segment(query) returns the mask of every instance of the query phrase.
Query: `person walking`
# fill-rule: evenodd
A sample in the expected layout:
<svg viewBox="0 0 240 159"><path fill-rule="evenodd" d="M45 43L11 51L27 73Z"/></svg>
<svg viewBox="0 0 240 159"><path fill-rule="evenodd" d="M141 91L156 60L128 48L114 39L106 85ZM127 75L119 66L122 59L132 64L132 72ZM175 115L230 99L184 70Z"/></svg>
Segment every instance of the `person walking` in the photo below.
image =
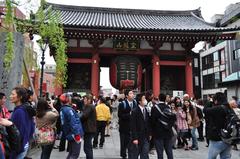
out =
<svg viewBox="0 0 240 159"><path fill-rule="evenodd" d="M62 106L60 110L60 116L61 120L62 132L63 138L64 138L68 141L69 151L67 158L68 159L76 159L78 158L80 154L81 144L81 139L83 136L83 130L81 122L79 117L77 113L70 105L70 97L69 95L65 93L60 96L60 100L62 104Z"/></svg>
<svg viewBox="0 0 240 159"><path fill-rule="evenodd" d="M148 154L149 150L149 141L151 138L151 130L149 114L147 111L148 110L144 107L147 105L147 101L144 94L138 94L136 98L138 105L138 106L134 108L131 114L130 130L131 134L131 141L130 145L132 153L132 158L130 159L138 159L138 156L140 156L140 159L147 159L149 158Z"/></svg>
<svg viewBox="0 0 240 159"><path fill-rule="evenodd" d="M114 95L113 98L112 107L113 111L112 116L112 125L113 129L117 129L118 127L118 117L117 112L118 114L118 109L119 103L117 95Z"/></svg>
<svg viewBox="0 0 240 159"><path fill-rule="evenodd" d="M166 128L162 122L159 121L164 118L163 113L165 111L170 113L171 111L170 107L166 105L165 100L166 102L166 95L164 94L160 94L159 96L159 100L160 100L159 104L152 108L151 112L152 128L153 135L155 138L155 144L157 152L158 159L163 159L163 150L165 150L168 159L173 159L172 145L172 139L173 135L172 128ZM172 127L173 126L176 120L174 119L173 123ZM170 120L171 119L167 120L170 121ZM175 117L176 119L176 116Z"/></svg>
<svg viewBox="0 0 240 159"><path fill-rule="evenodd" d="M15 124L18 129L20 133L22 144L20 152L14 152L11 154L11 158L14 159L22 159L26 156L29 146L29 142L30 140L33 136L35 125L33 118L33 117L28 114L26 108L24 107L24 103L26 103L28 99L27 98L27 89L26 89L23 87L15 87L12 91L10 97L11 102L16 105L15 106L15 107L11 117L12 122Z"/></svg>
<svg viewBox="0 0 240 159"><path fill-rule="evenodd" d="M220 158L223 159L230 159L231 157L231 145L227 144L228 143L223 142L220 135L221 129L223 129L226 124L227 109L231 109L228 104L227 100L223 92L218 92L214 95L213 100L213 104L215 104L211 107L205 107L203 110L203 111L208 119L209 120L208 127L208 136L209 140L208 159L216 159L219 154L220 156Z"/></svg>
<svg viewBox="0 0 240 159"><path fill-rule="evenodd" d="M92 104L93 100L93 97L89 94L88 94L84 96L83 99L84 104L81 116L81 120L83 124L84 134L84 151L86 155L86 159L93 159L92 141L93 138L96 132L96 112L95 108Z"/></svg>
<svg viewBox="0 0 240 159"><path fill-rule="evenodd" d="M52 104L47 104L49 103L45 100L43 99L39 99L37 104L36 119L36 126L38 129L45 128L50 128L56 130L56 122L59 115L58 111L54 108ZM41 159L49 159L54 145L55 140L54 142L50 143L46 145L42 145L41 148L42 148Z"/></svg>
<svg viewBox="0 0 240 159"><path fill-rule="evenodd" d="M121 155L122 159L126 159L127 158L127 154L126 152L129 146L130 136L130 118L131 112L137 105L136 101L134 99L134 94L132 90L127 89L124 93L126 98L126 99L121 102L120 103L118 109L119 126L120 138L120 157ZM130 158L131 154L131 153L128 149L128 154Z"/></svg>
<svg viewBox="0 0 240 159"><path fill-rule="evenodd" d="M99 97L98 105L97 105L95 109L96 109L97 123L97 131L94 138L93 143L93 148L97 148L98 144L98 137L100 132L100 139L99 148L103 148L103 145L105 141L105 129L108 122L110 121L111 117L110 110L108 106L107 107L105 103L106 101L104 97Z"/></svg>

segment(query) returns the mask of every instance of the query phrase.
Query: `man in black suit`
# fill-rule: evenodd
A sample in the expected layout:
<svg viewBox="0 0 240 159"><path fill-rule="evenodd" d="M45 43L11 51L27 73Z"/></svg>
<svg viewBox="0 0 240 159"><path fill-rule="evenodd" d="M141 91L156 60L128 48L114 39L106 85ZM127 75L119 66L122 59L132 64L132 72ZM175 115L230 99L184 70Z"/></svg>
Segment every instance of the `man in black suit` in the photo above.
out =
<svg viewBox="0 0 240 159"><path fill-rule="evenodd" d="M134 94L132 90L125 90L124 95L125 93L126 99L122 101L119 105L118 110L119 123L120 141L120 156L124 159L127 157L126 151L129 145L130 137L130 118L131 112L137 105L136 101L134 99ZM128 151L129 155L132 152Z"/></svg>
<svg viewBox="0 0 240 159"><path fill-rule="evenodd" d="M132 154L132 158L130 159L138 159L139 154L140 155L140 159L147 159L149 158L148 154L149 150L149 141L151 137L151 130L149 117L149 113L147 113L147 111L145 107L147 105L147 101L144 94L138 94L136 98L138 105L136 108L134 108L131 114L131 120L130 125L131 125L130 129L131 135L131 141L130 145Z"/></svg>

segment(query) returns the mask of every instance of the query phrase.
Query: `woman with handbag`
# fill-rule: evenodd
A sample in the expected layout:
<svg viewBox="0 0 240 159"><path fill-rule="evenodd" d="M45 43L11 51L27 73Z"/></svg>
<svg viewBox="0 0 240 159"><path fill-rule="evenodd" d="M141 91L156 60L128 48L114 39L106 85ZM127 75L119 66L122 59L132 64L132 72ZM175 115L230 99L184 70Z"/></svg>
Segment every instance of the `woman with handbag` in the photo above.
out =
<svg viewBox="0 0 240 159"><path fill-rule="evenodd" d="M37 111L36 120L37 132L36 130L37 138L37 143L41 145L42 148L41 159L49 159L54 145L56 134L55 129L56 131L56 122L59 115L58 111L54 108L52 104L48 104L48 103L46 100L42 99L40 99L37 104Z"/></svg>

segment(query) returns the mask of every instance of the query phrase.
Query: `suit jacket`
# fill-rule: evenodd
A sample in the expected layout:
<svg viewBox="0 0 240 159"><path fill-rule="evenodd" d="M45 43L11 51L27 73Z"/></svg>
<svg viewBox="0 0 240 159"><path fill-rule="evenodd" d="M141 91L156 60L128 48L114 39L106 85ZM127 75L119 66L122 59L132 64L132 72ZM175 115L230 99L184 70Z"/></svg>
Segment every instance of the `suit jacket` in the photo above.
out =
<svg viewBox="0 0 240 159"><path fill-rule="evenodd" d="M149 137L151 134L150 118L146 108L144 108L145 110L145 120L141 109L138 105L136 108L134 108L131 114L130 130L131 134L132 140L140 140L140 141L146 138L149 139Z"/></svg>
<svg viewBox="0 0 240 159"><path fill-rule="evenodd" d="M119 124L119 132L124 133L130 133L130 115L132 110L127 100L125 100L120 103L119 104L118 110ZM137 104L135 100L133 103L133 108L137 107Z"/></svg>

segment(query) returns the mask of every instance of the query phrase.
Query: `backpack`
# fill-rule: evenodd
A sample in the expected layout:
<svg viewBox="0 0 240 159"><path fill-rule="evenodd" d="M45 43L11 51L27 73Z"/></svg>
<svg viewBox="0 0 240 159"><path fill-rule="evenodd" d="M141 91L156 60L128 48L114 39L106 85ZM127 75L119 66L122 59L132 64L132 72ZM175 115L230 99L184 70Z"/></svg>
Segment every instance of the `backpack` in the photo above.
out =
<svg viewBox="0 0 240 159"><path fill-rule="evenodd" d="M25 109L30 118L34 117L35 115L36 117L36 110L31 106L29 102L27 102L23 104L23 106Z"/></svg>
<svg viewBox="0 0 240 159"><path fill-rule="evenodd" d="M126 101L124 100L122 101L124 108L125 110L127 106L126 104ZM136 100L133 100L133 102L136 106L137 104Z"/></svg>
<svg viewBox="0 0 240 159"><path fill-rule="evenodd" d="M157 105L155 106L158 111L159 111L161 115L159 119L158 118L159 123L163 126L163 128L168 130L172 130L172 128L174 125L176 121L176 114L173 113L173 111L172 113L170 109L166 108L162 110L159 107L159 105Z"/></svg>
<svg viewBox="0 0 240 159"><path fill-rule="evenodd" d="M225 107L226 106L222 106L224 110L225 110L227 115L226 116L226 121L225 125L223 129L221 129L220 134L222 141L226 143L231 145L238 144L240 143L240 120L233 110Z"/></svg>
<svg viewBox="0 0 240 159"><path fill-rule="evenodd" d="M19 153L21 152L22 144L20 133L15 125L14 124L10 126L0 126L0 134L1 142L3 143L5 151L5 154L6 158L9 158L11 153Z"/></svg>
<svg viewBox="0 0 240 159"><path fill-rule="evenodd" d="M7 136L7 140L9 144L11 150L13 150L15 152L21 152L22 145L21 136L19 131L17 127L14 124L10 126L6 126L6 131L8 135Z"/></svg>
<svg viewBox="0 0 240 159"><path fill-rule="evenodd" d="M21 151L22 144L21 137L20 133L17 127L13 124L10 126L5 126L5 129L0 128L2 130L0 130L3 140L6 151L6 156L8 156L11 152L12 151L17 152L17 153ZM3 112L3 118L5 118L5 114Z"/></svg>

